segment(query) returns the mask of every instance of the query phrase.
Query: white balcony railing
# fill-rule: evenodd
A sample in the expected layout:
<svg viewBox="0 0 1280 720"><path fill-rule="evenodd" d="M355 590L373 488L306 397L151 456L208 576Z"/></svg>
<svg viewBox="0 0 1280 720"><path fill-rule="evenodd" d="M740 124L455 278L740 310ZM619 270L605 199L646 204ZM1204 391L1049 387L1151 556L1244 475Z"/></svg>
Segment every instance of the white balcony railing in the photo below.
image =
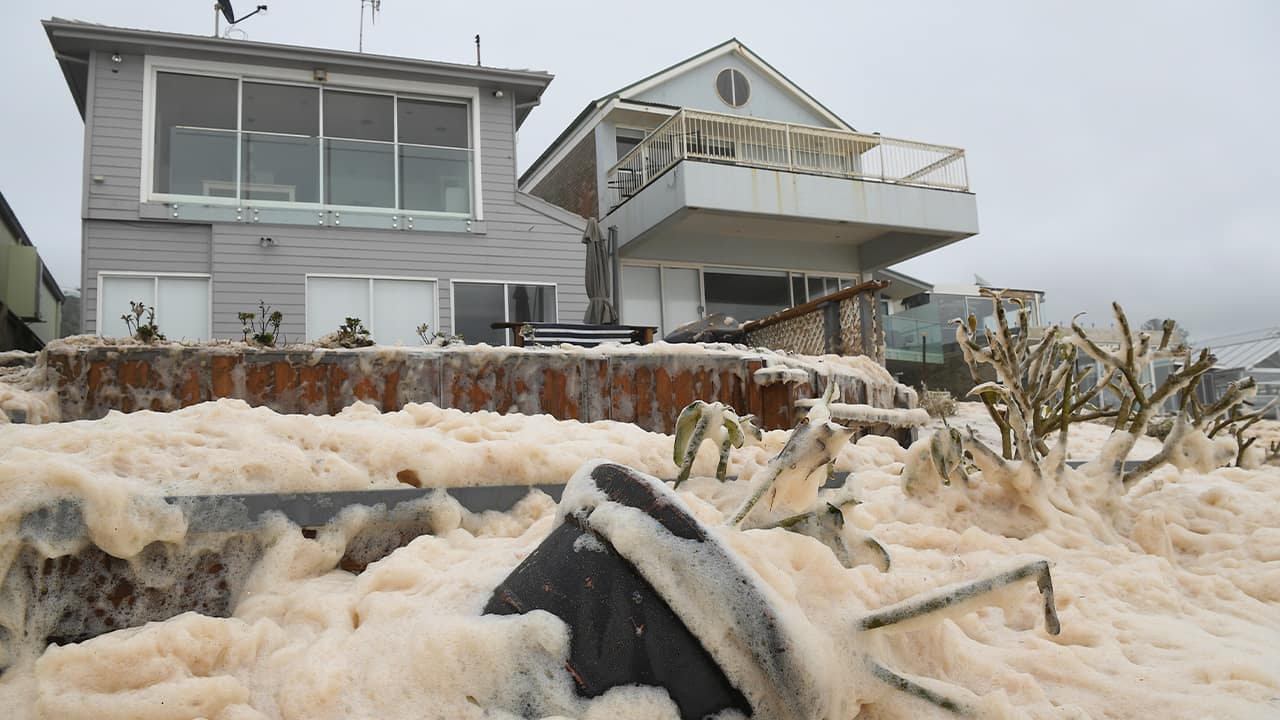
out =
<svg viewBox="0 0 1280 720"><path fill-rule="evenodd" d="M968 191L964 149L865 134L681 108L608 170L608 184L612 194L612 208L621 204L683 159L959 191Z"/></svg>

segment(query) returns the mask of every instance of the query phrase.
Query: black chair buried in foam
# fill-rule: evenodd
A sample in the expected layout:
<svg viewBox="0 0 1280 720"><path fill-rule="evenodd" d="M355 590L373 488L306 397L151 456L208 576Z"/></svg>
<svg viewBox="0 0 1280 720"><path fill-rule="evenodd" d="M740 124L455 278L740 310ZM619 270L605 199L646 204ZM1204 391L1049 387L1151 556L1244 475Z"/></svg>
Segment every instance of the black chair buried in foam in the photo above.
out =
<svg viewBox="0 0 1280 720"><path fill-rule="evenodd" d="M672 490L659 480L621 465L598 461L579 470L565 488L555 529L495 590L483 612L508 616L542 609L561 618L571 630L568 670L581 697L596 697L617 686L642 685L664 688L684 719L698 719L732 709L747 716L781 720L809 720L826 716L832 688L822 685L831 673L821 671L814 656L803 651L805 637L813 638L813 627L797 627L794 616L779 612L764 581L688 511ZM1035 577L1045 598L1046 629L1058 632L1047 563L1042 559L976 582L952 586L887 607L863 617L849 633L870 632L959 603L1024 578ZM867 656L857 675L878 680L929 703L962 712L966 706L901 676Z"/></svg>

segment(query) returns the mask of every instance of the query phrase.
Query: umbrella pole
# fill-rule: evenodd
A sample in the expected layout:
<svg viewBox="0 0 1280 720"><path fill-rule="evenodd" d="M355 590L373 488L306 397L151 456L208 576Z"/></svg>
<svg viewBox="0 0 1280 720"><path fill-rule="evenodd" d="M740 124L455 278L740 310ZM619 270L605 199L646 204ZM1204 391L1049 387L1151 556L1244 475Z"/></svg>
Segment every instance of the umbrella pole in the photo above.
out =
<svg viewBox="0 0 1280 720"><path fill-rule="evenodd" d="M621 325L621 310L619 284L620 268L620 260L618 254L617 229L616 224L608 227L608 248L610 256L610 282L609 287L614 309L617 316L617 323Z"/></svg>

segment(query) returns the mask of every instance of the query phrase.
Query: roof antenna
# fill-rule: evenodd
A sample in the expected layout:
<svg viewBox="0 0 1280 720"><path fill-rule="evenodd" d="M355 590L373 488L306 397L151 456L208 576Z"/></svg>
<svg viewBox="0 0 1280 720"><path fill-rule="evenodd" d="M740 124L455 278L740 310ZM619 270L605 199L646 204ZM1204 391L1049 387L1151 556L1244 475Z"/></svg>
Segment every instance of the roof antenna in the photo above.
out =
<svg viewBox="0 0 1280 720"><path fill-rule="evenodd" d="M475 34L476 56L476 65L479 66L481 65L481 38L479 34Z"/></svg>
<svg viewBox="0 0 1280 720"><path fill-rule="evenodd" d="M361 0L361 9L359 35L358 51L363 53L364 17L366 5L370 7L370 13L371 23L376 25L376 18L377 14L380 10L381 0Z"/></svg>
<svg viewBox="0 0 1280 720"><path fill-rule="evenodd" d="M216 0L214 5L215 29L214 37L218 37L221 35L220 24L220 19L225 18L228 24L228 31L230 31L231 27L259 13L267 11L268 7L266 4L257 5L255 10L238 18L235 17L235 13L233 9L231 0Z"/></svg>

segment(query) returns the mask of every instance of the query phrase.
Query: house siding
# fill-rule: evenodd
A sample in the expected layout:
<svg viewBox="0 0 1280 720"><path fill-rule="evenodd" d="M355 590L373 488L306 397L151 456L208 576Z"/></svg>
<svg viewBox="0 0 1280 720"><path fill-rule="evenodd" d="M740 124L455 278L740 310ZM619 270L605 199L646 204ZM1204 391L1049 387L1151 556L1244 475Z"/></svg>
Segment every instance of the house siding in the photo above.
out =
<svg viewBox="0 0 1280 720"><path fill-rule="evenodd" d="M210 273L210 228L206 225L190 225L174 223L146 223L103 220L87 220L84 225L84 280L82 295L82 325L85 333L97 333L98 303L98 274L103 272L184 273ZM103 308L103 314L128 312L128 308Z"/></svg>
<svg viewBox="0 0 1280 720"><path fill-rule="evenodd" d="M481 175L482 222L476 222L479 232L459 233L359 229L328 226L219 222L196 224L142 218L140 199L143 176L143 56L124 55L121 63L112 63L108 52L97 53L92 64L91 103L86 116L87 130L83 275L85 332L96 332L98 271L209 273L212 277L212 325L215 338L240 338L238 312L252 310L261 299L285 315L283 330L289 339L302 339L305 333L305 277L314 273L436 278L440 326L431 318L422 318L433 328L451 332L450 279L483 279L556 284L559 317L570 322L580 318L587 304L583 275L584 253L577 219L539 210L517 197L513 92L497 99L485 88L479 93L479 157L476 166ZM270 237L274 244L263 248L262 237Z"/></svg>
<svg viewBox="0 0 1280 720"><path fill-rule="evenodd" d="M92 77L91 105L87 109L86 121L91 129L86 150L88 169L84 179L86 196L86 217L98 219L136 220L139 216L139 204L142 170L143 57L139 55L123 55L119 64L111 61L111 53L96 52L91 63ZM94 182L93 177L102 177L102 183Z"/></svg>

